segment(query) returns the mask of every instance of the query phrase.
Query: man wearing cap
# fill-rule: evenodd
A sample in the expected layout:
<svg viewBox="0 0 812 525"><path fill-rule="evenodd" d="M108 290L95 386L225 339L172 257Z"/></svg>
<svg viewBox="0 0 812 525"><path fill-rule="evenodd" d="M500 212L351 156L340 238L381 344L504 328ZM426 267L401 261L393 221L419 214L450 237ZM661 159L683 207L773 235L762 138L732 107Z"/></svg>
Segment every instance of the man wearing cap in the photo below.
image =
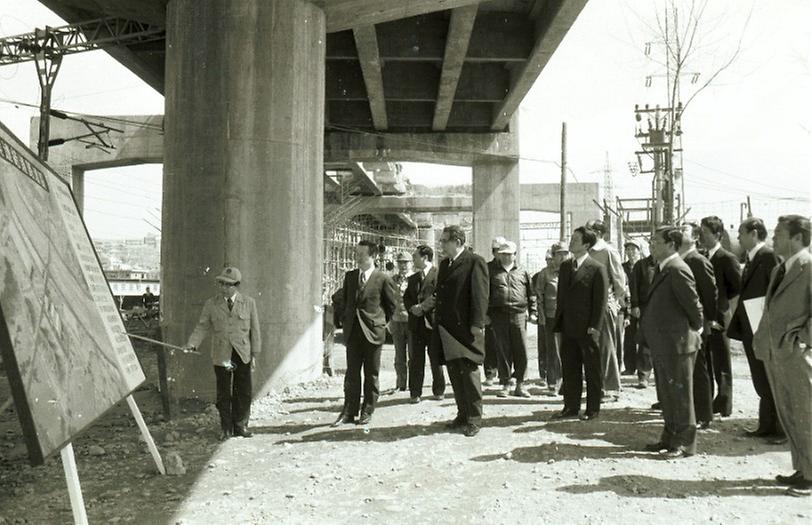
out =
<svg viewBox="0 0 812 525"><path fill-rule="evenodd" d="M517 383L513 395L519 397L531 397L523 385L527 368L526 327L529 315L530 322L536 322L536 300L529 273L516 263L516 244L509 240L501 244L497 252L498 265L489 265L489 279L490 285L488 314L499 352L500 377L501 389L498 393L497 397L507 397L511 391L507 378L514 377Z"/></svg>
<svg viewBox="0 0 812 525"><path fill-rule="evenodd" d="M499 376L500 384L505 378L501 377L502 367L499 366L499 354L498 347L495 336L490 324L490 318L486 319L485 334L485 358L483 366L485 378L482 386L492 386L495 378L499 372ZM498 258L497 254L500 246L508 240L501 236L497 236L492 241L491 245L493 259L487 263L489 272L492 268L498 266Z"/></svg>
<svg viewBox="0 0 812 525"><path fill-rule="evenodd" d="M412 259L408 252L403 251L398 253L396 260L397 271L393 277L393 281L397 290L397 306L394 314L389 323L388 328L391 334L395 350L394 366L396 373L396 388L400 391L406 391L408 383L408 324L409 318L404 302L403 295L406 290L410 263Z"/></svg>
<svg viewBox="0 0 812 525"><path fill-rule="evenodd" d="M185 346L190 349L198 348L207 335L211 335L211 354L216 380L216 406L219 412L222 433L221 440L232 436L253 437L248 428L252 390L251 373L255 365L255 359L261 350L261 333L255 300L238 292L242 274L236 267L226 267L216 278L221 293L206 301L198 323Z"/></svg>
<svg viewBox="0 0 812 525"><path fill-rule="evenodd" d="M559 273L561 266L569 257L569 251L565 242L555 242L550 249L551 257L546 267L538 275L535 288L538 299L538 311L539 338L544 340L544 355L539 357L540 364L543 359L545 375L541 378L546 380L549 395L555 395L561 385L560 334L555 333L554 328L557 303L557 292Z"/></svg>

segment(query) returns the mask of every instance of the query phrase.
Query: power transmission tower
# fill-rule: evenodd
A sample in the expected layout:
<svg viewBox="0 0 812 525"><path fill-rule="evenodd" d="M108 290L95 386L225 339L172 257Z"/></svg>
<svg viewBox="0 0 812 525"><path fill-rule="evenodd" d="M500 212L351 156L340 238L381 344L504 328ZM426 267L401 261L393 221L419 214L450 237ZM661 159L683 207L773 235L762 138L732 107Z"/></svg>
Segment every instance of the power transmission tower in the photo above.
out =
<svg viewBox="0 0 812 525"><path fill-rule="evenodd" d="M77 53L106 47L148 43L165 39L165 28L130 20L112 17L56 27L49 27L18 35L0 38L0 66L31 61L36 63L40 88L40 124L38 140L38 154L41 160L46 161L48 156L51 108L51 93L64 55ZM91 135L99 136L91 128Z"/></svg>

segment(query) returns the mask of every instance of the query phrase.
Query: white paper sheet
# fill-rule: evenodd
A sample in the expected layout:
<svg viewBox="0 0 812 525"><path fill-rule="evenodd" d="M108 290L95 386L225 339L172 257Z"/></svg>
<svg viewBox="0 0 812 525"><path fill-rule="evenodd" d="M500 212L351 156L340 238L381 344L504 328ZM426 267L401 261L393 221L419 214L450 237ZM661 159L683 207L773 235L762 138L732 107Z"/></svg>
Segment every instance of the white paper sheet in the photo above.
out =
<svg viewBox="0 0 812 525"><path fill-rule="evenodd" d="M755 332L759 325L763 313L764 307L765 297L757 297L759 298L748 299L743 302L745 309L752 331Z"/></svg>

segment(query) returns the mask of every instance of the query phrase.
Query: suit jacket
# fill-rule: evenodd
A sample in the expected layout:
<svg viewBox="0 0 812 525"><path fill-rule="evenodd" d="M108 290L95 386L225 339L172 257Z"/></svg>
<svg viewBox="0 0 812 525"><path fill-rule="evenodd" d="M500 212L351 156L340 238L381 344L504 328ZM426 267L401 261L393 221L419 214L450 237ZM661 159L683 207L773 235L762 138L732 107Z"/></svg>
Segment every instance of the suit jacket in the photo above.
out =
<svg viewBox="0 0 812 525"><path fill-rule="evenodd" d="M360 326L367 340L372 344L381 345L385 342L387 324L393 315L397 306L396 289L394 283L389 275L377 269L373 270L363 288L359 290L359 269L355 269L345 273L343 288L343 318L344 340L349 342L356 318L360 320Z"/></svg>
<svg viewBox="0 0 812 525"><path fill-rule="evenodd" d="M409 314L409 327L410 331L418 331L425 326L426 320L432 327L434 324L433 313L435 300L433 296L436 286L438 270L434 264L420 283L420 276L421 269L408 277L407 286L406 290L403 296L404 304ZM411 307L419 304L424 315L416 316L410 312Z"/></svg>
<svg viewBox="0 0 812 525"><path fill-rule="evenodd" d="M684 261L690 268L696 283L696 287L703 311L703 318L704 322L709 322L717 318L716 310L717 306L718 295L714 273L712 265L708 259L694 249L683 257Z"/></svg>
<svg viewBox="0 0 812 525"><path fill-rule="evenodd" d="M710 259L714 272L718 295L717 296L716 321L723 326L727 323L725 318L730 308L730 300L739 295L741 288L741 274L738 262L733 254L722 247L720 247L713 255Z"/></svg>
<svg viewBox="0 0 812 525"><path fill-rule="evenodd" d="M753 330L747 317L744 305L745 300L766 296L772 270L781 262L770 247L763 246L756 254L752 261L748 264L742 276L740 297L736 308L727 331L729 337L740 340L752 337Z"/></svg>
<svg viewBox="0 0 812 525"><path fill-rule="evenodd" d="M650 255L636 262L632 270L632 277L630 281L630 285L631 306L639 308L643 310L648 300L648 294L654 275L654 270L657 264L653 257Z"/></svg>
<svg viewBox="0 0 812 525"><path fill-rule="evenodd" d="M778 270L778 266L773 270L765 302L765 308L753 341L753 347L756 357L764 361L782 359L802 353L801 342L807 346L807 353L812 343L812 308L810 304L812 297L812 256L805 248L781 281L776 289L774 285Z"/></svg>
<svg viewBox="0 0 812 525"><path fill-rule="evenodd" d="M555 314L554 331L563 333L569 337L586 337L588 328L601 329L607 304L609 281L605 267L589 255L577 269L573 271L574 258L563 262L559 271L556 312Z"/></svg>
<svg viewBox="0 0 812 525"><path fill-rule="evenodd" d="M236 351L244 363L249 363L252 358L261 352L261 332L256 305L254 299L237 292L235 296L232 309L229 311L226 299L218 295L207 300L204 306L198 322L186 345L198 348L208 334L212 336L211 356L213 364L220 366L229 361L232 355L232 349Z"/></svg>
<svg viewBox="0 0 812 525"><path fill-rule="evenodd" d="M690 268L681 258L677 257L668 262L664 268L656 274L650 288L648 302L639 327L638 333L643 344L651 349L652 353L686 354L698 351L701 340L698 330L702 327L703 316L694 278Z"/></svg>
<svg viewBox="0 0 812 525"><path fill-rule="evenodd" d="M478 364L482 364L484 360L484 337L474 337L471 333L471 327L485 328L489 297L489 283L487 265L483 258L465 249L452 264L448 258L442 260L439 265L435 294L435 326L444 328L455 340L468 350L468 358ZM438 343L437 328L433 339Z"/></svg>

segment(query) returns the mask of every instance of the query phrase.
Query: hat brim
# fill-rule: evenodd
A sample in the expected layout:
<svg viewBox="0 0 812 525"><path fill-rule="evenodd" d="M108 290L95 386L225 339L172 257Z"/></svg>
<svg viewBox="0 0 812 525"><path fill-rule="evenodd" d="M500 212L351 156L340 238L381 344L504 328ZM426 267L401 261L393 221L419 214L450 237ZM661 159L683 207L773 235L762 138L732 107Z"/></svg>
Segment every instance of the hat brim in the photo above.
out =
<svg viewBox="0 0 812 525"><path fill-rule="evenodd" d="M218 282L219 282L232 285L237 283L239 281L237 281L233 279L221 276L218 276L214 279Z"/></svg>
<svg viewBox="0 0 812 525"><path fill-rule="evenodd" d="M501 254L510 254L512 255L516 253L516 251L509 251L501 250L496 253Z"/></svg>

